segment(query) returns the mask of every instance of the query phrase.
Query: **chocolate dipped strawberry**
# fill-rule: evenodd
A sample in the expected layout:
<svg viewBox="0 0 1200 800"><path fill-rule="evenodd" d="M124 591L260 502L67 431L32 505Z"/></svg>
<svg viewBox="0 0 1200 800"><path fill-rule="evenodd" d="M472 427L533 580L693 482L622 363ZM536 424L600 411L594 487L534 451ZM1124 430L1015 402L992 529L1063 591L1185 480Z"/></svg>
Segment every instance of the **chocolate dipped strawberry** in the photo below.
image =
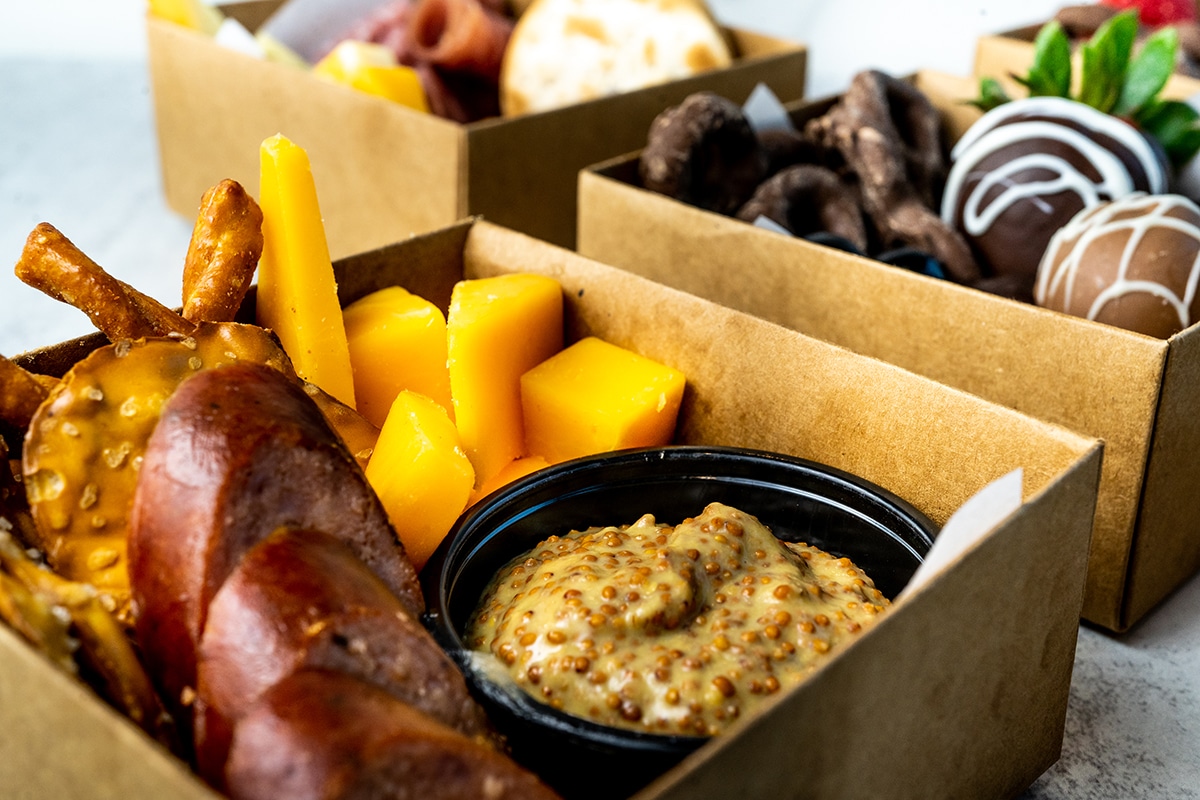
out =
<svg viewBox="0 0 1200 800"><path fill-rule="evenodd" d="M1052 236L1079 212L1139 192L1158 194L1168 190L1175 167L1187 161L1200 145L1196 111L1182 103L1157 99L1172 71L1178 46L1177 31L1168 27L1150 36L1136 55L1132 52L1139 22L1134 11L1113 16L1082 49L1082 69L1077 96L1072 97L1071 45L1061 26L1055 21L1044 26L1036 40L1034 61L1026 77L1017 79L1030 90L1028 98L1010 99L995 80L984 79L979 105L987 111L955 145L941 209L942 219L960 231L991 275L1019 281L1032 287L1041 258Z"/></svg>

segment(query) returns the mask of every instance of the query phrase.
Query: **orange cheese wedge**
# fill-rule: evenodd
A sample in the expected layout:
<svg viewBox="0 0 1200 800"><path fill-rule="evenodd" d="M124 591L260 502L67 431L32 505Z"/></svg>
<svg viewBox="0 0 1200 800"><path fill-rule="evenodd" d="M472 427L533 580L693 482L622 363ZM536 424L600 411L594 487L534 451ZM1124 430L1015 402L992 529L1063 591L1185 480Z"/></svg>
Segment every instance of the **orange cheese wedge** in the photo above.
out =
<svg viewBox="0 0 1200 800"><path fill-rule="evenodd" d="M424 90L417 72L413 69L398 63L393 52L382 45L352 40L344 40L313 66L313 73L319 77L350 86L361 91L387 99L428 114L429 109Z"/></svg>
<svg viewBox="0 0 1200 800"><path fill-rule="evenodd" d="M263 249L258 269L257 323L276 333L298 374L347 405L355 407L354 385L347 340L314 180L306 150L278 134L261 142L260 206L263 213Z"/></svg>
<svg viewBox="0 0 1200 800"><path fill-rule="evenodd" d="M461 281L454 287L447 317L448 366L455 417L463 446L474 467L480 485L513 460L525 453L519 382L522 374L560 350L563 342L562 289L555 279L535 274L510 274L488 278Z"/></svg>
<svg viewBox="0 0 1200 800"><path fill-rule="evenodd" d="M452 414L449 374L446 366L447 354L445 315L434 304L399 287L388 287L365 296L346 307L343 315L354 379L354 390L359 413L378 426L382 426L394 399L403 390L410 390L430 398Z"/></svg>
<svg viewBox="0 0 1200 800"><path fill-rule="evenodd" d="M405 391L399 393L392 405L365 472L367 478L379 497L413 565L419 570L432 554L467 504L476 477L470 463L460 446L457 433L445 410L434 401L413 392Z"/></svg>
<svg viewBox="0 0 1200 800"><path fill-rule="evenodd" d="M555 463L578 457L625 448L666 445L672 440L686 381L682 372L597 338L584 338L524 374L520 382L527 451Z"/></svg>

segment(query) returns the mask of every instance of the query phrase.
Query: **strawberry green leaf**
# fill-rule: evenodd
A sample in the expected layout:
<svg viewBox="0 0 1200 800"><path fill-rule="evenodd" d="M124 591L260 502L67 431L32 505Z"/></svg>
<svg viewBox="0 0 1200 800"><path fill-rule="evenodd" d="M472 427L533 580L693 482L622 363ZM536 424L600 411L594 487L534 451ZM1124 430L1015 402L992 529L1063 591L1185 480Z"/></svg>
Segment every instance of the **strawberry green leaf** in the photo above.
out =
<svg viewBox="0 0 1200 800"><path fill-rule="evenodd" d="M1116 15L1105 22L1091 39L1081 47L1082 57L1082 70L1079 100L1107 114L1114 108L1119 97L1129 63L1138 26L1137 13L1130 11Z"/></svg>
<svg viewBox="0 0 1200 800"><path fill-rule="evenodd" d="M985 112L989 111L1011 100L1001 84L995 79L985 77L980 80L980 92L977 98L967 103L976 107Z"/></svg>
<svg viewBox="0 0 1200 800"><path fill-rule="evenodd" d="M1070 41L1061 25L1056 21L1051 21L1042 27L1035 40L1034 58L1028 73L1024 78L1017 77L1017 80L1028 88L1030 96L1046 96L1067 97L1069 94L1072 70Z"/></svg>
<svg viewBox="0 0 1200 800"><path fill-rule="evenodd" d="M1147 39L1140 52L1129 64L1123 86L1113 112L1118 115L1127 116L1135 114L1162 90L1175 68L1179 40L1177 30L1173 27L1164 27Z"/></svg>
<svg viewBox="0 0 1200 800"><path fill-rule="evenodd" d="M1160 143L1172 164L1177 168L1189 161L1200 149L1200 112L1184 102L1167 100L1156 100L1148 104L1136 117L1137 124Z"/></svg>

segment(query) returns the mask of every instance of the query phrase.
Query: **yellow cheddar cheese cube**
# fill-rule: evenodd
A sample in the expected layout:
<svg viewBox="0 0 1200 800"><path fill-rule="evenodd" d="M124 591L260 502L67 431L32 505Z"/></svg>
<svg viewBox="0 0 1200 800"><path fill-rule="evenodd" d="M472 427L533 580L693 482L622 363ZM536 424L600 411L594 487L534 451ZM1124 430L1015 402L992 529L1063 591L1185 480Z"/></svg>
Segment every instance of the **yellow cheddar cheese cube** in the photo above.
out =
<svg viewBox="0 0 1200 800"><path fill-rule="evenodd" d="M351 361L357 410L375 425L382 426L394 399L403 390L410 390L430 398L452 414L449 374L447 368L447 337L445 315L434 304L399 287L388 287L365 296L346 307L343 314Z"/></svg>
<svg viewBox="0 0 1200 800"><path fill-rule="evenodd" d="M413 68L398 64L393 51L382 45L352 40L344 40L313 66L313 73L319 77L350 86L358 90L390 100L420 111L428 113L429 109L424 90L418 74Z"/></svg>
<svg viewBox="0 0 1200 800"><path fill-rule="evenodd" d="M625 448L666 445L672 440L686 381L682 372L612 344L590 336L577 342L524 374L520 382L527 450L555 464L576 457Z"/></svg>
<svg viewBox="0 0 1200 800"><path fill-rule="evenodd" d="M474 504L492 492L538 470L549 466L549 462L539 456L524 456L511 462L477 488L472 495L467 506Z"/></svg>
<svg viewBox="0 0 1200 800"><path fill-rule="evenodd" d="M148 0L148 9L151 15L198 31L210 36L215 35L224 18L223 13L215 7L200 0Z"/></svg>
<svg viewBox="0 0 1200 800"><path fill-rule="evenodd" d="M438 546L467 504L474 482L474 470L460 446L456 430L445 410L431 399L403 390L393 403L365 471L366 477L379 497L412 563L419 570Z"/></svg>
<svg viewBox="0 0 1200 800"><path fill-rule="evenodd" d="M514 459L525 454L520 389L521 375L562 349L562 288L555 279L541 275L517 273L487 278L461 281L454 288L447 317L448 366L455 417L462 443L476 471L476 479L481 485Z"/></svg>
<svg viewBox="0 0 1200 800"><path fill-rule="evenodd" d="M353 379L344 324L314 181L306 151L280 134L261 142L260 204L263 215L264 245L258 269L257 322L277 335L298 374L349 406L355 407Z"/></svg>

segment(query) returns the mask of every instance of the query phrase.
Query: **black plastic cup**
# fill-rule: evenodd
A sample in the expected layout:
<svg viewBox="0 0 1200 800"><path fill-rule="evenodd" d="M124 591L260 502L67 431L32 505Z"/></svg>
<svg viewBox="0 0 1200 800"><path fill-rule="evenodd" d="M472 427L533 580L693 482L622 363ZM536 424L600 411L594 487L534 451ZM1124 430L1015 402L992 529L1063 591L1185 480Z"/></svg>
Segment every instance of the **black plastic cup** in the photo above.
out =
<svg viewBox="0 0 1200 800"><path fill-rule="evenodd" d="M660 735L610 727L558 711L487 675L465 648L462 633L488 582L507 562L551 536L595 526L631 524L648 512L662 523L675 524L699 514L709 502L720 502L754 515L782 540L808 543L839 557L846 556L865 571L887 597L894 597L908 582L931 545L938 527L921 512L882 488L853 475L806 460L762 451L724 447L677 446L623 451L574 460L540 470L489 495L462 515L420 575L428 607L424 621L439 643L462 668L469 686L509 745L513 757L569 800L628 797L708 741L708 737Z"/></svg>

